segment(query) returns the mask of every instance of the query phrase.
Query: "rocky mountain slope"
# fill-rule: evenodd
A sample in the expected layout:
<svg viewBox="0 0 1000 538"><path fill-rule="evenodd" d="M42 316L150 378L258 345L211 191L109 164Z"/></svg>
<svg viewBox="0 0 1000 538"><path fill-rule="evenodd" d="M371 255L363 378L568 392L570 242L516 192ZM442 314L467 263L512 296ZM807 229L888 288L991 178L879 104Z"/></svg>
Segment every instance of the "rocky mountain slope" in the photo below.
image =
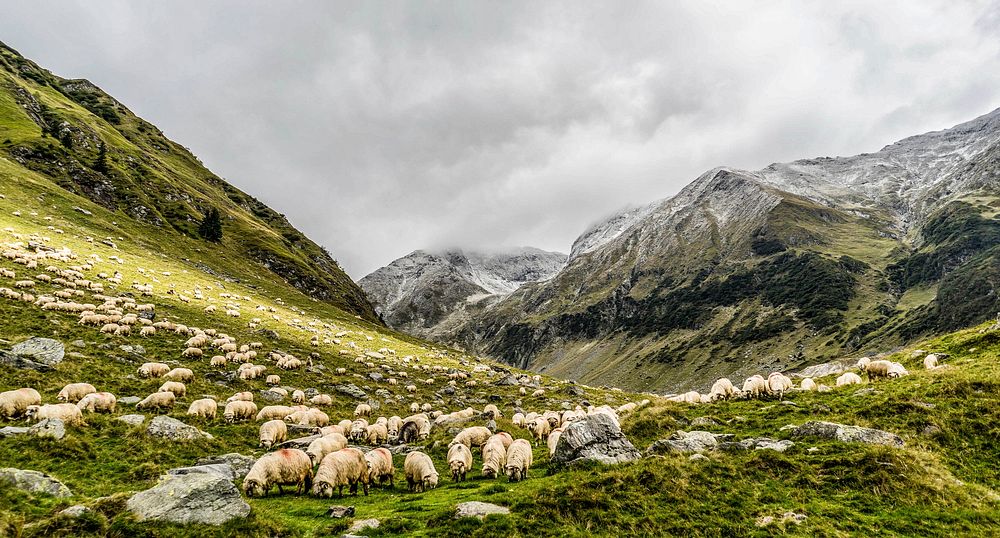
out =
<svg viewBox="0 0 1000 538"><path fill-rule="evenodd" d="M377 321L376 313L360 289L340 268L329 253L299 232L279 213L210 172L188 149L166 138L159 129L133 114L127 107L87 80L59 78L0 42L0 154L24 169L49 178L57 185L122 215L157 227L165 242L177 237L197 237L198 224L212 207L221 212L224 232L222 246L205 245L236 253L246 262L264 268L306 294L372 321Z"/></svg>
<svg viewBox="0 0 1000 538"><path fill-rule="evenodd" d="M443 337L516 365L591 382L667 391L706 387L716 376L738 376L762 368L781 370L899 343L988 319L1000 311L996 296L1000 278L998 222L1000 170L1000 110L950 129L907 138L877 152L850 157L808 159L752 171L723 168L711 169L668 200L615 217L580 237L565 268L544 283L526 285Z"/></svg>
<svg viewBox="0 0 1000 538"><path fill-rule="evenodd" d="M417 251L396 260L361 279L359 283L389 326L418 336L431 337L445 333L455 326L466 322L477 312L501 299L526 283L545 280L557 272L566 262L566 255L527 247L501 252L487 253L456 249L436 253Z"/></svg>

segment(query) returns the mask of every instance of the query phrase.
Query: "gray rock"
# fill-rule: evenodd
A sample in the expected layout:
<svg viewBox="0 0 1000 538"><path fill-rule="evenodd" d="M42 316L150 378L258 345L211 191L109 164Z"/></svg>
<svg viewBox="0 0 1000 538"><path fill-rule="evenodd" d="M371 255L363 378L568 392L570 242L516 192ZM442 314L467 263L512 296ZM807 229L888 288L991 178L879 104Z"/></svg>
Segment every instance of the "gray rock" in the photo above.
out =
<svg viewBox="0 0 1000 538"><path fill-rule="evenodd" d="M865 387L854 392L853 395L856 397L861 397L880 394L881 393L872 387Z"/></svg>
<svg viewBox="0 0 1000 538"><path fill-rule="evenodd" d="M211 435L196 428L171 417L163 415L159 415L152 419L146 430L149 435L175 441L183 440L208 439L212 439Z"/></svg>
<svg viewBox="0 0 1000 538"><path fill-rule="evenodd" d="M117 400L118 403L124 405L134 405L141 401L141 398L134 396L128 396L126 397L122 397Z"/></svg>
<svg viewBox="0 0 1000 538"><path fill-rule="evenodd" d="M564 389L565 392L570 395L579 397L585 395L585 391L581 388L576 385L570 384L572 385L567 385Z"/></svg>
<svg viewBox="0 0 1000 538"><path fill-rule="evenodd" d="M335 518L339 519L347 517L353 517L355 514L355 506L348 506L334 505L329 508L327 514L331 518Z"/></svg>
<svg viewBox="0 0 1000 538"><path fill-rule="evenodd" d="M122 345L118 347L123 352L136 355L141 356L145 355L146 351L144 347L140 345Z"/></svg>
<svg viewBox="0 0 1000 538"><path fill-rule="evenodd" d="M20 490L30 493L43 493L56 497L63 498L72 496L72 492L63 484L54 478L42 472L31 470L24 470L13 468L0 468L0 482L6 483Z"/></svg>
<svg viewBox="0 0 1000 538"><path fill-rule="evenodd" d="M380 520L373 518L369 519L366 519L354 521L350 528L348 530L349 533L354 533L362 531L369 529L377 529L380 525Z"/></svg>
<svg viewBox="0 0 1000 538"><path fill-rule="evenodd" d="M728 442L720 443L718 449L729 451L746 450L774 450L778 452L783 452L794 445L794 442L787 440L775 440L770 438L763 437L759 438L748 438L738 442Z"/></svg>
<svg viewBox="0 0 1000 538"><path fill-rule="evenodd" d="M0 365L3 365L18 369L29 369L41 372L48 372L54 370L51 366L5 351L0 350Z"/></svg>
<svg viewBox="0 0 1000 538"><path fill-rule="evenodd" d="M66 432L63 420L56 418L44 419L28 428L28 433L35 436L52 438L56 440L60 440L64 438Z"/></svg>
<svg viewBox="0 0 1000 538"><path fill-rule="evenodd" d="M167 475L182 475L194 473L213 473L225 477L230 480L235 480L233 470L228 464L222 463L215 463L213 464L208 464L177 468L171 469L167 471Z"/></svg>
<svg viewBox="0 0 1000 538"><path fill-rule="evenodd" d="M697 417L691 421L689 425L697 427L702 427L717 426L718 424L716 421L708 417Z"/></svg>
<svg viewBox="0 0 1000 538"><path fill-rule="evenodd" d="M321 436L317 434L304 437L291 439L277 445L275 448L295 448L305 450L311 442L319 438Z"/></svg>
<svg viewBox="0 0 1000 538"><path fill-rule="evenodd" d="M481 519L489 515L498 514L506 515L510 513L510 509L505 507L490 503L474 501L460 503L456 507L456 511L454 517L456 519L467 517L475 517Z"/></svg>
<svg viewBox="0 0 1000 538"><path fill-rule="evenodd" d="M510 385L512 386L519 385L519 381L517 377L513 375L509 375L497 381L496 384L501 385Z"/></svg>
<svg viewBox="0 0 1000 538"><path fill-rule="evenodd" d="M246 517L250 512L250 506L244 501L232 480L215 473L191 473L180 475L167 475L154 487L134 495L126 501L128 509L141 521L152 520L186 524L194 523L220 525L236 518Z"/></svg>
<svg viewBox="0 0 1000 538"><path fill-rule="evenodd" d="M693 453L695 454L691 454L688 458L689 461L704 461L709 459L708 457L700 453Z"/></svg>
<svg viewBox="0 0 1000 538"><path fill-rule="evenodd" d="M367 394L362 390L353 384L344 384L342 385L335 385L334 390L340 393L356 399L367 399Z"/></svg>
<svg viewBox="0 0 1000 538"><path fill-rule="evenodd" d="M241 481L249 472L256 460L255 458L237 453L228 453L220 456L202 458L196 461L196 466L202 466L223 464L229 466L234 480Z"/></svg>
<svg viewBox="0 0 1000 538"><path fill-rule="evenodd" d="M551 460L555 466L572 464L583 461L595 461L606 464L615 464L639 459L641 455L623 434L619 426L606 414L598 413L573 422L566 427L559 440Z"/></svg>
<svg viewBox="0 0 1000 538"><path fill-rule="evenodd" d="M306 436L316 435L316 434L320 433L320 428L316 426L312 426L296 424L287 424L286 429L289 435Z"/></svg>
<svg viewBox="0 0 1000 538"><path fill-rule="evenodd" d="M709 432L696 430L691 432L679 431L676 432L668 438L659 440L652 443L646 451L647 454L659 454L667 452L684 453L699 452L716 448L719 442L716 435Z"/></svg>
<svg viewBox="0 0 1000 538"><path fill-rule="evenodd" d="M792 438L815 438L828 439L851 443L859 443L902 447L904 443L900 437L892 433L880 430L836 423L819 421L808 421L791 432Z"/></svg>
<svg viewBox="0 0 1000 538"><path fill-rule="evenodd" d="M7 426L0 429L0 439L17 435L27 434L28 430L28 427L23 427Z"/></svg>
<svg viewBox="0 0 1000 538"><path fill-rule="evenodd" d="M375 382L381 382L384 378L384 376L380 373L376 372L372 372L368 374L369 379L370 379Z"/></svg>
<svg viewBox="0 0 1000 538"><path fill-rule="evenodd" d="M74 505L59 512L59 515L62 515L73 518L77 518L92 511L89 508L83 505Z"/></svg>
<svg viewBox="0 0 1000 538"><path fill-rule="evenodd" d="M926 436L933 436L941 432L941 428L932 424L927 426L923 429L921 433Z"/></svg>
<svg viewBox="0 0 1000 538"><path fill-rule="evenodd" d="M139 414L130 414L126 415L122 415L116 419L132 426L136 426L140 425L144 423L146 416ZM118 401L121 402L121 400Z"/></svg>
<svg viewBox="0 0 1000 538"><path fill-rule="evenodd" d="M281 402L286 398L281 394L277 392L267 389L258 391L258 395L260 400L271 403L276 403Z"/></svg>
<svg viewBox="0 0 1000 538"><path fill-rule="evenodd" d="M17 356L39 363L49 366L53 366L59 364L63 359L65 355L65 346L59 341L48 338L43 338L35 337L15 345L11 349L11 353Z"/></svg>
<svg viewBox="0 0 1000 538"><path fill-rule="evenodd" d="M70 344L74 347L79 348L84 348L88 345L82 340L75 340Z"/></svg>
<svg viewBox="0 0 1000 538"><path fill-rule="evenodd" d="M807 377L818 378L843 373L852 367L857 361L857 359L840 359L831 362L810 366L797 373L791 375L804 378Z"/></svg>

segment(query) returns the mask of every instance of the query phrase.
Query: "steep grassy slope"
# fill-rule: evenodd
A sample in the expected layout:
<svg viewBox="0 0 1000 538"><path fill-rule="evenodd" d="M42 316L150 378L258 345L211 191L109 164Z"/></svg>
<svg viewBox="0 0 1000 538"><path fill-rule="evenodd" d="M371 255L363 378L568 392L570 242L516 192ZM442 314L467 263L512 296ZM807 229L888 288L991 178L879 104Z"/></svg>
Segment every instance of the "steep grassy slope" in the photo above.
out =
<svg viewBox="0 0 1000 538"><path fill-rule="evenodd" d="M186 148L166 138L159 129L136 116L123 105L86 80L67 80L51 74L0 42L0 151L14 167L6 171L13 178L21 178L29 169L72 193L79 194L118 214L115 219L133 219L157 227L157 234L164 242L197 236L198 224L209 209L216 208L223 214L224 237L221 246L205 243L202 248L242 254L245 262L256 266L244 272L233 272L232 277L259 272L258 268L266 268L306 294L374 322L378 319L363 293L324 250L293 228L283 216L227 183L204 167Z"/></svg>

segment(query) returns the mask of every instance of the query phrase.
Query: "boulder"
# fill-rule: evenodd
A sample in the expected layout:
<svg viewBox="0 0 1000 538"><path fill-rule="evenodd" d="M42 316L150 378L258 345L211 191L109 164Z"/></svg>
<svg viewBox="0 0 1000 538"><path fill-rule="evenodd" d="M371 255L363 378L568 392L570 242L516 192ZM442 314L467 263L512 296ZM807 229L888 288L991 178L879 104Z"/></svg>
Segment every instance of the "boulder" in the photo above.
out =
<svg viewBox="0 0 1000 538"><path fill-rule="evenodd" d="M54 366L60 363L63 359L65 355L65 346L59 341L48 338L43 338L35 337L15 345L11 349L11 354L27 359L31 361L49 366Z"/></svg>
<svg viewBox="0 0 1000 538"><path fill-rule="evenodd" d="M59 481L44 473L32 470L24 470L13 468L0 468L0 482L6 483L20 490L30 493L43 493L56 497L63 498L72 496L72 492L63 484Z"/></svg>
<svg viewBox="0 0 1000 538"><path fill-rule="evenodd" d="M168 470L166 474L176 476L197 473L213 473L225 477L230 480L235 480L233 470L228 464L222 463L215 463L211 464L207 464L176 468Z"/></svg>
<svg viewBox="0 0 1000 538"><path fill-rule="evenodd" d="M697 417L690 421L690 426L700 427L704 427L717 426L718 424L717 422L709 417Z"/></svg>
<svg viewBox="0 0 1000 538"><path fill-rule="evenodd" d="M719 443L718 449L727 451L750 450L774 450L778 452L783 452L794 445L794 442L787 440L782 440L778 441L770 438L762 437L760 438L748 438L738 442L725 442Z"/></svg>
<svg viewBox="0 0 1000 538"><path fill-rule="evenodd" d="M28 433L35 436L52 438L56 440L64 439L66 431L64 421L57 418L44 419L28 428Z"/></svg>
<svg viewBox="0 0 1000 538"><path fill-rule="evenodd" d="M656 441L650 445L646 452L648 454L660 454L668 452L684 453L699 452L716 448L719 443L720 438L724 439L732 436L726 436L723 434L716 435L709 432L696 430L688 432L682 431L678 431L668 438Z"/></svg>
<svg viewBox="0 0 1000 538"><path fill-rule="evenodd" d="M17 435L27 434L29 428L27 427L4 426L6 427L0 428L0 439Z"/></svg>
<svg viewBox="0 0 1000 538"><path fill-rule="evenodd" d="M804 377L818 378L833 375L838 375L850 369L857 361L857 359L840 359L831 362L810 366L799 372L791 374L792 377Z"/></svg>
<svg viewBox="0 0 1000 538"><path fill-rule="evenodd" d="M122 405L134 405L140 402L141 398L134 396L123 397L118 399L117 402Z"/></svg>
<svg viewBox="0 0 1000 538"><path fill-rule="evenodd" d="M306 436L316 435L320 432L320 428L316 426L303 425L297 424L287 424L286 428L289 435Z"/></svg>
<svg viewBox="0 0 1000 538"><path fill-rule="evenodd" d="M585 395L585 391L578 386L574 384L570 384L565 387L564 390L568 395L580 397Z"/></svg>
<svg viewBox="0 0 1000 538"><path fill-rule="evenodd" d="M234 480L241 481L249 472L256 460L254 457L244 455L237 453L228 453L223 455L205 458L200 459L196 461L196 466L204 466L220 464L229 465Z"/></svg>
<svg viewBox="0 0 1000 538"><path fill-rule="evenodd" d="M59 512L59 515L61 515L72 518L77 518L82 516L91 512L90 508L83 505L74 505Z"/></svg>
<svg viewBox="0 0 1000 538"><path fill-rule="evenodd" d="M342 385L335 385L334 390L340 393L356 399L367 399L367 394L362 390L353 384L346 384Z"/></svg>
<svg viewBox="0 0 1000 538"><path fill-rule="evenodd" d="M510 514L510 509L505 507L490 503L476 501L462 502L456 506L456 511L454 517L456 519L467 517L475 517L481 519L489 515L496 514L501 514L503 515Z"/></svg>
<svg viewBox="0 0 1000 538"><path fill-rule="evenodd" d="M127 507L140 521L153 520L184 524L194 523L220 525L236 518L246 517L250 512L250 507L242 498L237 488L232 480L216 473L190 473L179 475L165 475L155 487L133 495L127 502Z"/></svg>
<svg viewBox="0 0 1000 538"><path fill-rule="evenodd" d="M275 403L282 402L286 397L278 392L267 389L258 391L258 399L270 403Z"/></svg>
<svg viewBox="0 0 1000 538"><path fill-rule="evenodd" d="M118 417L116 419L132 426L138 426L144 423L146 416L139 414L129 414Z"/></svg>
<svg viewBox="0 0 1000 538"><path fill-rule="evenodd" d="M196 428L171 417L163 415L159 415L152 419L146 430L149 435L175 441L183 440L208 439L212 439L211 435Z"/></svg>
<svg viewBox="0 0 1000 538"><path fill-rule="evenodd" d="M622 432L617 423L606 414L598 413L573 422L564 429L550 461L557 466L572 464L583 461L595 461L606 464L615 464L640 459L640 454Z"/></svg>
<svg viewBox="0 0 1000 538"><path fill-rule="evenodd" d="M373 518L370 519L356 520L351 526L348 530L348 533L354 533L364 531L368 529L377 529L380 525L380 520Z"/></svg>
<svg viewBox="0 0 1000 538"><path fill-rule="evenodd" d="M321 437L319 434L312 435L288 440L275 446L275 449L282 448L292 448L304 450L308 447L311 442Z"/></svg>
<svg viewBox="0 0 1000 538"><path fill-rule="evenodd" d="M355 506L348 506L334 505L329 508L327 513L328 517L333 518L341 519L347 517L353 517L355 514Z"/></svg>
<svg viewBox="0 0 1000 538"><path fill-rule="evenodd" d="M902 447L905 443L898 435L880 430L850 425L819 421L809 421L791 431L791 437L796 438L817 438L834 440L842 442Z"/></svg>
<svg viewBox="0 0 1000 538"><path fill-rule="evenodd" d="M54 370L51 366L5 351L0 350L0 365L3 365L18 369L29 369L41 372L46 372Z"/></svg>
<svg viewBox="0 0 1000 538"><path fill-rule="evenodd" d="M370 379L375 382L379 382L383 381L384 377L381 373L376 372L372 372L368 374L369 379Z"/></svg>

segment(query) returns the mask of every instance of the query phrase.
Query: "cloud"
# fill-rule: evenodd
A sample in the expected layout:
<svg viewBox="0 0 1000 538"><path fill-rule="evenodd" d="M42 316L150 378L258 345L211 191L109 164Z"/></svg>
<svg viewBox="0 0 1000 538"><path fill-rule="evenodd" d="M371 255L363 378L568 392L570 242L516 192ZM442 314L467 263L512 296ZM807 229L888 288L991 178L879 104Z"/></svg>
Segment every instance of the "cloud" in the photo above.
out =
<svg viewBox="0 0 1000 538"><path fill-rule="evenodd" d="M415 249L460 246L483 248L524 245L567 251L574 238L596 219L620 207L669 196L706 169L722 164L756 169L772 162L822 155L845 155L874 150L903 137L969 120L1000 105L1000 8L984 2L502 2L271 2L69 3L44 0L8 6L0 26L6 42L60 75L91 79L201 157L211 169L279 210L308 235L328 247L355 279Z"/></svg>

